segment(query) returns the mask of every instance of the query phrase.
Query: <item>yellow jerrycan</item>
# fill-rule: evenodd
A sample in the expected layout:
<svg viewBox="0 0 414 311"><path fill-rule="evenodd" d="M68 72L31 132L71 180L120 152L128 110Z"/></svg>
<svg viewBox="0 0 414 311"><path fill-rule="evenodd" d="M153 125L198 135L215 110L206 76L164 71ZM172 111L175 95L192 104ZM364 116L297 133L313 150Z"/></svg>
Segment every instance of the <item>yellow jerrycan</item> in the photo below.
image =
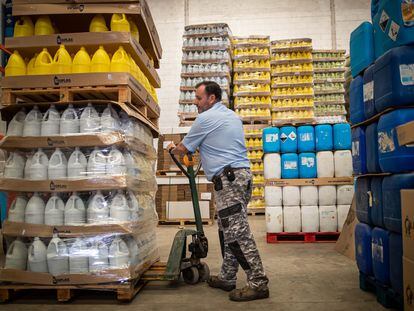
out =
<svg viewBox="0 0 414 311"><path fill-rule="evenodd" d="M91 72L110 72L111 62L109 55L108 55L103 46L99 46L99 48L94 54L91 61Z"/></svg>
<svg viewBox="0 0 414 311"><path fill-rule="evenodd" d="M110 28L111 26L111 31L124 32L130 32L130 25L127 19L125 14L114 13L112 16L111 21Z"/></svg>
<svg viewBox="0 0 414 311"><path fill-rule="evenodd" d="M37 20L35 24L34 34L37 35L50 35L55 33L55 30L49 17L47 16L40 16Z"/></svg>
<svg viewBox="0 0 414 311"><path fill-rule="evenodd" d="M104 15L98 14L94 16L90 24L89 28L89 32L105 32L109 31L107 27L106 22L103 16Z"/></svg>
<svg viewBox="0 0 414 311"><path fill-rule="evenodd" d="M5 75L6 77L11 76L19 76L26 75L26 63L17 50L15 50L12 55L11 55L5 68Z"/></svg>
<svg viewBox="0 0 414 311"><path fill-rule="evenodd" d="M23 16L15 23L14 30L14 37L20 37L33 36L34 34L34 25L30 17L28 16Z"/></svg>
<svg viewBox="0 0 414 311"><path fill-rule="evenodd" d="M27 65L27 75L35 75L35 62L38 55L38 53L36 53L30 60Z"/></svg>
<svg viewBox="0 0 414 311"><path fill-rule="evenodd" d="M139 31L137 26L135 22L130 18L127 20L129 21L130 29L131 34L134 39L138 42L139 42Z"/></svg>
<svg viewBox="0 0 414 311"><path fill-rule="evenodd" d="M130 58L129 58L127 53L121 45L112 57L111 64L111 72L125 72L130 73L131 71L131 67Z"/></svg>
<svg viewBox="0 0 414 311"><path fill-rule="evenodd" d="M53 73L56 74L67 74L72 72L72 59L70 55L67 50L66 50L64 45L60 45L60 47L57 51L54 57L53 62Z"/></svg>
<svg viewBox="0 0 414 311"><path fill-rule="evenodd" d="M91 69L90 70L91 64L91 59L89 55L84 47L81 47L79 51L76 54L73 59L72 68L72 73L89 73Z"/></svg>
<svg viewBox="0 0 414 311"><path fill-rule="evenodd" d="M138 66L130 54L128 52L128 56L130 65L130 72L133 77L137 80L139 81L139 77Z"/></svg>
<svg viewBox="0 0 414 311"><path fill-rule="evenodd" d="M36 58L34 66L34 74L39 75L45 75L52 74L53 68L53 60L50 54L47 49L48 48L44 48L38 55Z"/></svg>

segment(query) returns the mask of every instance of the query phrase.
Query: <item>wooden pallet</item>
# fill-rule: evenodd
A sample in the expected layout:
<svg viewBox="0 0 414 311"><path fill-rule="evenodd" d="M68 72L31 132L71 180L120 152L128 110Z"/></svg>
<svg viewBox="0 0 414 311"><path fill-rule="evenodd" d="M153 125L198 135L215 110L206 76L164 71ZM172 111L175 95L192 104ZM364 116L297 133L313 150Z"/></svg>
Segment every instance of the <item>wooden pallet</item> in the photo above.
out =
<svg viewBox="0 0 414 311"><path fill-rule="evenodd" d="M247 214L253 216L260 215L264 215L265 213L265 208L263 207L261 208L247 208Z"/></svg>
<svg viewBox="0 0 414 311"><path fill-rule="evenodd" d="M182 227L187 226L192 226L196 224L195 221L196 220L184 219L160 219L158 223L159 226L178 226ZM214 219L203 219L202 221L203 225L208 225L210 226L214 224Z"/></svg>
<svg viewBox="0 0 414 311"><path fill-rule="evenodd" d="M340 233L338 232L318 232L310 233L300 232L294 233L283 232L279 233L267 233L267 243L273 244L276 243L332 243L337 241L339 237Z"/></svg>

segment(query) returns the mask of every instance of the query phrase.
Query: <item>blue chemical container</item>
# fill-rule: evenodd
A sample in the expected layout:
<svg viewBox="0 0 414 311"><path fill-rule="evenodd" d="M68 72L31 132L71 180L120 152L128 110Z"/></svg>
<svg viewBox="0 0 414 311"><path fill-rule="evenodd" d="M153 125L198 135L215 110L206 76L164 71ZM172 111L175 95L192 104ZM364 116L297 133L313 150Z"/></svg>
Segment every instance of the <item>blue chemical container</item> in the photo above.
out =
<svg viewBox="0 0 414 311"><path fill-rule="evenodd" d="M389 239L389 246L390 252L389 256L390 260L390 280L391 286L394 290L396 292L402 297L403 295L403 265L402 261L403 253L403 249L402 236L399 234L391 233Z"/></svg>
<svg viewBox="0 0 414 311"><path fill-rule="evenodd" d="M298 145L297 133L296 128L292 126L287 126L280 128L280 138L281 152L284 153L293 153L297 152L297 143Z"/></svg>
<svg viewBox="0 0 414 311"><path fill-rule="evenodd" d="M312 126L301 126L297 128L298 144L298 152L314 152L315 150L315 136L314 127Z"/></svg>
<svg viewBox="0 0 414 311"><path fill-rule="evenodd" d="M373 27L370 22L364 22L359 26L351 33L350 42L351 71L353 77L357 76L361 73L369 66L373 63L375 59L374 44L374 38Z"/></svg>
<svg viewBox="0 0 414 311"><path fill-rule="evenodd" d="M365 119L368 119L374 116L376 113L374 97L374 65L370 65L364 73L363 78L363 91L364 111Z"/></svg>
<svg viewBox="0 0 414 311"><path fill-rule="evenodd" d="M397 174L389 176L384 177L382 185L383 207L383 216L385 228L391 231L402 234L401 211L401 189L414 189L414 173L408 173L406 174Z"/></svg>
<svg viewBox="0 0 414 311"><path fill-rule="evenodd" d="M358 223L355 227L355 252L356 260L359 271L367 275L373 275L372 264L372 253L371 249L372 229L369 225L362 223Z"/></svg>
<svg viewBox="0 0 414 311"><path fill-rule="evenodd" d="M352 154L353 170L355 175L364 174L367 172L366 157L366 149L365 128L363 127L352 128Z"/></svg>
<svg viewBox="0 0 414 311"><path fill-rule="evenodd" d="M373 177L371 180L371 194L370 192L372 202L371 213L371 218L373 225L377 226L378 227L384 228L383 215L383 205L382 186L383 178L381 177Z"/></svg>
<svg viewBox="0 0 414 311"><path fill-rule="evenodd" d="M331 125L325 124L323 125L319 125L315 126L315 133L316 141L315 139L316 147L316 151L329 151L333 150L333 129Z"/></svg>
<svg viewBox="0 0 414 311"><path fill-rule="evenodd" d="M356 213L357 217L360 222L372 225L371 214L371 202L370 197L371 185L371 181L370 177L361 177L356 179L355 184Z"/></svg>
<svg viewBox="0 0 414 311"><path fill-rule="evenodd" d="M350 120L352 124L356 124L364 121L365 119L364 101L363 92L363 80L362 76L357 76L351 81L349 94L350 108Z"/></svg>
<svg viewBox="0 0 414 311"><path fill-rule="evenodd" d="M372 231L372 250L373 272L376 280L380 283L384 285L388 285L390 281L389 253L389 238L390 232L381 228L375 227Z"/></svg>
<svg viewBox="0 0 414 311"><path fill-rule="evenodd" d="M263 129L262 133L263 149L264 153L275 153L280 152L279 128L275 127L269 127L264 129Z"/></svg>
<svg viewBox="0 0 414 311"><path fill-rule="evenodd" d="M408 171L414 171L414 145L400 145L398 141L397 129L396 128L401 125L414 120L414 108L409 108L407 109L399 109L386 114L381 117L378 124L378 153L380 166L383 172L392 173L396 173Z"/></svg>
<svg viewBox="0 0 414 311"><path fill-rule="evenodd" d="M381 169L379 163L378 150L377 123L373 123L366 127L365 135L366 139L366 160L367 172L372 173L380 173Z"/></svg>
<svg viewBox="0 0 414 311"><path fill-rule="evenodd" d="M375 106L377 111L380 112L390 107L412 105L414 102L414 76L412 73L414 61L414 46L406 46L395 48L389 51L376 61L374 68L374 88Z"/></svg>
<svg viewBox="0 0 414 311"><path fill-rule="evenodd" d="M299 177L302 178L316 178L317 176L316 156L315 153L301 153L299 156Z"/></svg>
<svg viewBox="0 0 414 311"><path fill-rule="evenodd" d="M298 155L295 153L287 153L282 155L281 160L281 167L282 165L281 173L281 177L285 179L291 179L298 178L299 176Z"/></svg>
<svg viewBox="0 0 414 311"><path fill-rule="evenodd" d="M347 123L343 123L339 124L335 124L333 127L333 131L334 149L337 150L350 150L352 146L351 132L351 128L349 124Z"/></svg>

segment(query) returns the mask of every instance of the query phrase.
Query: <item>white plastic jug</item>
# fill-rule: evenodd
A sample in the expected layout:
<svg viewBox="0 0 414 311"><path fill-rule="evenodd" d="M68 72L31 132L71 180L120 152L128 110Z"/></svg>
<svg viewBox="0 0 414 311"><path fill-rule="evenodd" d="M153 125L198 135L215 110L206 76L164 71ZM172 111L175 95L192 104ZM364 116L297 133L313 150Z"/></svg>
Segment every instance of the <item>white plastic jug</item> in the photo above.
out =
<svg viewBox="0 0 414 311"><path fill-rule="evenodd" d="M347 177L352 176L353 172L352 159L352 154L350 150L338 150L334 152L335 177Z"/></svg>
<svg viewBox="0 0 414 311"><path fill-rule="evenodd" d="M100 119L99 114L93 106L89 103L84 109L82 113L81 112L80 123L80 133L93 133L100 132Z"/></svg>
<svg viewBox="0 0 414 311"><path fill-rule="evenodd" d="M5 164L4 177L7 178L23 178L24 175L25 159L22 155L16 152L11 152Z"/></svg>
<svg viewBox="0 0 414 311"><path fill-rule="evenodd" d="M68 161L67 168L67 174L68 178L73 178L73 179L85 177L87 176L87 161L86 157L79 148L77 146L70 156Z"/></svg>
<svg viewBox="0 0 414 311"><path fill-rule="evenodd" d="M15 240L14 240L9 247L6 254L5 265L4 269L11 269L26 270L27 264L28 255L28 251L26 246L19 238Z"/></svg>
<svg viewBox="0 0 414 311"><path fill-rule="evenodd" d="M125 112L121 111L119 115L120 115L120 130L127 136L134 136L134 125L132 121L129 117Z"/></svg>
<svg viewBox="0 0 414 311"><path fill-rule="evenodd" d="M140 211L140 209L138 201L133 191L129 190L126 191L126 196L127 200L130 210L130 215L131 221L138 221L140 217L139 213Z"/></svg>
<svg viewBox="0 0 414 311"><path fill-rule="evenodd" d="M45 223L46 225L55 226L59 226L64 224L64 211L65 205L63 201L57 194L53 194L49 199L46 205L45 210Z"/></svg>
<svg viewBox="0 0 414 311"><path fill-rule="evenodd" d="M334 157L332 151L324 151L322 152L318 152L317 155L317 174L318 178L325 177L334 177Z"/></svg>
<svg viewBox="0 0 414 311"><path fill-rule="evenodd" d="M319 206L320 224L320 232L336 232L338 228L337 213L337 209L335 205L326 206L322 205Z"/></svg>
<svg viewBox="0 0 414 311"><path fill-rule="evenodd" d="M128 151L124 151L123 155L125 160L126 170L127 175L138 178L139 174L139 170L137 166L136 162L132 153Z"/></svg>
<svg viewBox="0 0 414 311"><path fill-rule="evenodd" d="M26 206L25 213L25 221L26 223L37 224L44 224L45 203L44 202L37 192L35 192L29 200Z"/></svg>
<svg viewBox="0 0 414 311"><path fill-rule="evenodd" d="M8 212L8 220L12 222L24 222L25 220L25 211L27 203L28 202L25 196L19 195L12 201L12 202Z"/></svg>
<svg viewBox="0 0 414 311"><path fill-rule="evenodd" d="M26 114L24 110L22 109L14 115L13 119L10 122L8 126L7 132L7 136L23 136L24 122L26 118Z"/></svg>
<svg viewBox="0 0 414 311"><path fill-rule="evenodd" d="M338 231L341 232L346 221L351 205L337 205L337 209L338 225Z"/></svg>
<svg viewBox="0 0 414 311"><path fill-rule="evenodd" d="M71 103L63 113L60 119L60 135L67 135L78 134L80 131L80 120L76 110L75 109Z"/></svg>
<svg viewBox="0 0 414 311"><path fill-rule="evenodd" d="M277 153L272 153L268 154L264 154L264 178L267 179L280 179L281 177L281 158L279 154Z"/></svg>
<svg viewBox="0 0 414 311"><path fill-rule="evenodd" d="M87 172L88 176L96 176L105 175L106 173L107 158L103 153L98 147L95 147L94 149L89 156L89 157L87 165Z"/></svg>
<svg viewBox="0 0 414 311"><path fill-rule="evenodd" d="M88 203L87 214L87 223L90 224L104 224L108 223L109 219L109 208L107 203L102 193L98 190L89 201Z"/></svg>
<svg viewBox="0 0 414 311"><path fill-rule="evenodd" d="M112 242L109 249L109 264L111 269L124 269L129 267L129 259L130 255L129 252L128 247L124 241L118 236L116 236L114 240Z"/></svg>
<svg viewBox="0 0 414 311"><path fill-rule="evenodd" d="M25 119L24 121L23 132L23 136L40 136L41 132L42 114L39 109L38 106L34 106L32 110L27 114Z"/></svg>
<svg viewBox="0 0 414 311"><path fill-rule="evenodd" d="M318 205L318 190L317 186L301 186L300 189L301 202L301 206L313 206Z"/></svg>
<svg viewBox="0 0 414 311"><path fill-rule="evenodd" d="M28 270L32 272L47 273L48 273L47 256L47 249L45 245L40 239L39 237L35 237L34 240L30 246L28 250L28 260L27 262Z"/></svg>
<svg viewBox="0 0 414 311"><path fill-rule="evenodd" d="M284 187L283 188L283 206L295 206L300 205L300 187L296 186L286 186Z"/></svg>
<svg viewBox="0 0 414 311"><path fill-rule="evenodd" d="M81 238L76 238L76 239L69 249L69 274L81 274L89 272L89 251L86 242Z"/></svg>
<svg viewBox="0 0 414 311"><path fill-rule="evenodd" d="M284 227L284 232L301 232L301 211L300 206L285 206L283 207Z"/></svg>
<svg viewBox="0 0 414 311"><path fill-rule="evenodd" d="M33 180L47 180L48 176L48 167L49 161L46 154L45 154L41 148L39 148L32 158L31 158L29 170L30 179Z"/></svg>
<svg viewBox="0 0 414 311"><path fill-rule="evenodd" d="M336 187L334 186L319 186L318 192L319 200L319 205L335 205L336 203Z"/></svg>
<svg viewBox="0 0 414 311"><path fill-rule="evenodd" d="M106 170L106 174L109 175L125 175L127 172L126 162L123 153L120 151L114 146L115 147L112 147L107 158Z"/></svg>
<svg viewBox="0 0 414 311"><path fill-rule="evenodd" d="M102 132L106 132L119 131L120 129L120 119L118 114L113 107L109 104L108 105L103 112L101 116L101 130Z"/></svg>
<svg viewBox="0 0 414 311"><path fill-rule="evenodd" d="M74 192L69 198L66 203L64 211L64 224L67 225L82 225L86 223L86 209L83 200L78 196L76 192Z"/></svg>
<svg viewBox="0 0 414 311"><path fill-rule="evenodd" d="M110 221L113 222L123 222L130 221L131 217L130 216L130 210L126 197L122 191L118 189L117 193L112 199L110 203L110 209L109 207L110 215Z"/></svg>
<svg viewBox="0 0 414 311"><path fill-rule="evenodd" d="M102 241L96 238L93 242L91 247L89 250L89 272L93 273L108 269L109 265L109 250L107 245Z"/></svg>
<svg viewBox="0 0 414 311"><path fill-rule="evenodd" d="M49 243L47 250L47 260L48 270L50 274L56 276L69 273L69 256L67 247L65 243L55 233L52 239Z"/></svg>
<svg viewBox="0 0 414 311"><path fill-rule="evenodd" d="M55 179L65 179L67 176L68 163L66 157L60 149L61 148L56 148L54 152L51 156L48 163L48 179L52 180Z"/></svg>
<svg viewBox="0 0 414 311"><path fill-rule="evenodd" d="M46 112L43 116L43 118L41 124L41 136L48 136L59 135L60 131L60 115L58 111L56 110L55 105L51 105L51 106Z"/></svg>
<svg viewBox="0 0 414 311"><path fill-rule="evenodd" d="M32 151L31 153L27 154L26 162L24 168L24 178L28 180L32 179L31 178L30 173L30 169L33 156L35 152Z"/></svg>
<svg viewBox="0 0 414 311"><path fill-rule="evenodd" d="M274 186L266 186L264 190L264 195L265 201L267 206L282 206L282 187Z"/></svg>
<svg viewBox="0 0 414 311"><path fill-rule="evenodd" d="M267 233L278 233L283 232L283 211L282 206L266 206L265 212L266 214L266 225Z"/></svg>
<svg viewBox="0 0 414 311"><path fill-rule="evenodd" d="M127 245L129 252L130 258L129 258L131 265L135 267L139 262L139 249L136 240L131 236L126 236L124 240Z"/></svg>
<svg viewBox="0 0 414 311"><path fill-rule="evenodd" d="M354 194L354 186L352 185L340 185L342 186L337 186L337 200L336 204L339 205L351 205Z"/></svg>
<svg viewBox="0 0 414 311"><path fill-rule="evenodd" d="M301 209L301 216L302 232L319 232L319 210L317 205L313 206L302 206Z"/></svg>

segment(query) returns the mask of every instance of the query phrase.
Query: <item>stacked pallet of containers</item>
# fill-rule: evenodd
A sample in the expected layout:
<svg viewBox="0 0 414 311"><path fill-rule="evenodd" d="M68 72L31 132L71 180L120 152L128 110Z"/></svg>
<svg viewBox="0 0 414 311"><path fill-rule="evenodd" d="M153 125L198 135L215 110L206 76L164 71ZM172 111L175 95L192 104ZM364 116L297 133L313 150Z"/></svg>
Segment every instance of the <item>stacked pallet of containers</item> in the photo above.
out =
<svg viewBox="0 0 414 311"><path fill-rule="evenodd" d="M195 86L199 83L206 80L213 81L219 84L222 89L222 101L228 108L230 106L231 68L232 68L231 51L231 32L228 25L223 23L215 23L211 24L189 25L185 27L185 31L183 37L183 51L181 80L179 104L179 110L180 126L190 126L195 119L198 113L197 108L194 104L195 96Z"/></svg>
<svg viewBox="0 0 414 311"><path fill-rule="evenodd" d="M234 57L233 94L235 112L242 118L244 125L244 129L247 134L246 141L246 146L248 150L248 156L251 162L251 168L254 175L254 183L252 195L252 199L248 207L248 212L253 213L264 211L263 167L262 157L263 153L260 133L262 127L270 122L270 107L271 103L270 94L270 40L268 36L250 36L248 37L233 37Z"/></svg>
<svg viewBox="0 0 414 311"><path fill-rule="evenodd" d="M156 156L152 137L158 134L159 109L154 87L161 87L156 70L162 52L154 24L145 1L117 3L117 13L109 13L111 5L107 3L84 4L86 11L72 10L66 1L36 4L22 0L14 2L13 13L18 21L15 25L14 37L6 39L6 47L13 52L8 62L2 85L3 97L2 115L8 123L6 136L0 143L0 148L10 152L0 182L0 189L8 192L10 204L7 219L3 224L2 233L6 240L5 266L0 270L0 281L31 284L32 288L45 288L41 285L73 285L82 290L84 284L89 288L102 289L99 284L113 282L105 288L116 291L120 281L128 281L125 288L132 299L133 283L158 259L155 231L156 222L155 205L156 184L154 167ZM77 18L80 23L68 24L67 18ZM32 58L26 69L23 57ZM87 54L94 51L92 59ZM65 33L56 33L59 28ZM40 53L33 57L33 51Z"/></svg>

